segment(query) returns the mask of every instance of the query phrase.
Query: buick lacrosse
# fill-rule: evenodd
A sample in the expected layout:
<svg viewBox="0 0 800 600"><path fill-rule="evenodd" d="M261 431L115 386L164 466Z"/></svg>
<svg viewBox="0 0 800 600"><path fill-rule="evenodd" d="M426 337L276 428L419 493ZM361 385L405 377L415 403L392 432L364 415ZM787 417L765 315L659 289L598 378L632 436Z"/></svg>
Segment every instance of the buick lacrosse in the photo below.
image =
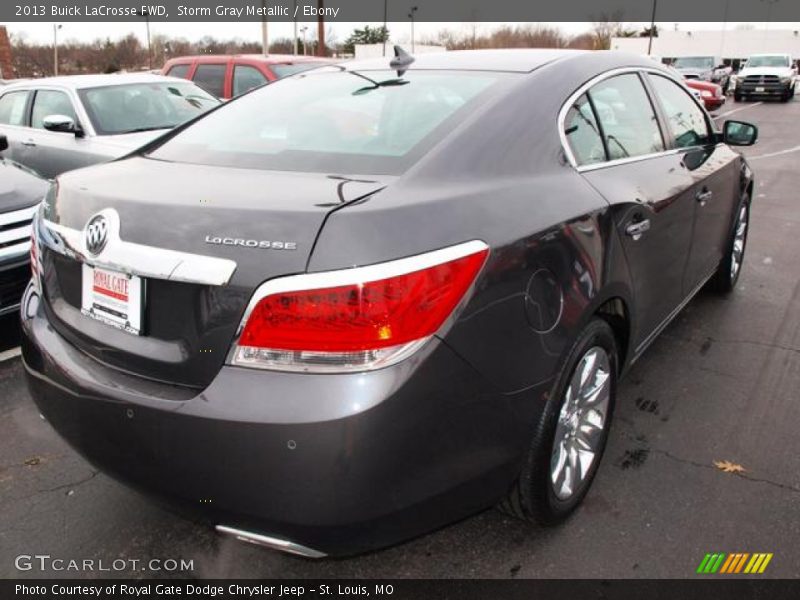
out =
<svg viewBox="0 0 800 600"><path fill-rule="evenodd" d="M741 275L753 186L752 170L730 146L754 144L756 127L728 120L719 131L700 104L673 74L647 59L618 53L536 50L453 52L412 57L398 50L396 58L324 67L257 89L167 134L124 159L60 176L34 219L34 275L22 304L23 356L31 392L43 416L72 446L100 469L125 483L205 515L223 534L310 557L353 554L402 541L497 504L520 519L556 524L567 517L587 494L608 438L619 378L698 290L706 286L728 293Z"/></svg>

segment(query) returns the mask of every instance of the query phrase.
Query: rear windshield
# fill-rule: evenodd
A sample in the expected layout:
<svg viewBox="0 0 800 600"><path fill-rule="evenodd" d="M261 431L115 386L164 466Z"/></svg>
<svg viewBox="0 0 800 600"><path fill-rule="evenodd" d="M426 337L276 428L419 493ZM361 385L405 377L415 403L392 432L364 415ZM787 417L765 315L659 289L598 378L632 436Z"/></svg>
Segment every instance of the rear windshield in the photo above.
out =
<svg viewBox="0 0 800 600"><path fill-rule="evenodd" d="M219 101L192 83L184 82L165 81L161 82L126 84L82 89L78 92L95 129L99 135L113 135L160 129L172 128L218 105Z"/></svg>
<svg viewBox="0 0 800 600"><path fill-rule="evenodd" d="M279 79L305 71L323 66L325 63L311 61L305 62L290 64L271 64L269 67L277 78Z"/></svg>
<svg viewBox="0 0 800 600"><path fill-rule="evenodd" d="M509 81L510 75L486 72L419 71L407 73L400 79L394 71L366 71L360 76L352 72L326 67L277 82L246 94L207 116L163 143L150 154L152 158L179 162L272 170L396 174L403 171L487 97L501 80Z"/></svg>
<svg viewBox="0 0 800 600"><path fill-rule="evenodd" d="M779 56L755 56L748 59L746 66L747 68L758 67L790 67L790 57L777 55Z"/></svg>

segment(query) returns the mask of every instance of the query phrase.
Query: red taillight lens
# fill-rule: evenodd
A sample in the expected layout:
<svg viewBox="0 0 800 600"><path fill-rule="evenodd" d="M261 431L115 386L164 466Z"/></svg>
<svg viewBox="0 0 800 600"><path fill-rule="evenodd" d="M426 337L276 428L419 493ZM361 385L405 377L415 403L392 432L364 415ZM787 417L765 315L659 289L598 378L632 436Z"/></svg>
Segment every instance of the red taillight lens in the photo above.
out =
<svg viewBox="0 0 800 600"><path fill-rule="evenodd" d="M419 256L363 268L285 278L265 284L263 294L250 313L238 342L234 363L276 368L296 366L296 370L313 370L313 364L324 364L327 370L335 370L337 365L353 368L370 368L375 361L384 367L390 357L404 356L409 346L434 334L452 313L474 281L489 251L481 241L469 243ZM299 284L292 290L292 279ZM277 290L270 293L270 284Z"/></svg>

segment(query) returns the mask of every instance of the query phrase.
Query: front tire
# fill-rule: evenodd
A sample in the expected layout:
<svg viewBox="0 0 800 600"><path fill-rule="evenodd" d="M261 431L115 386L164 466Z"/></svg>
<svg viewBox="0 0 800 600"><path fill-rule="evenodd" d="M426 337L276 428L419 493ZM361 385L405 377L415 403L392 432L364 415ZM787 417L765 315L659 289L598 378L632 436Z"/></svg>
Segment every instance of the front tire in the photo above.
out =
<svg viewBox="0 0 800 600"><path fill-rule="evenodd" d="M723 294L730 293L736 285L740 275L745 253L749 227L750 205L749 197L744 197L737 210L737 216L729 239L726 253L711 281L711 287L716 291Z"/></svg>
<svg viewBox="0 0 800 600"><path fill-rule="evenodd" d="M586 495L597 470L605 448L614 407L618 369L618 354L614 332L605 320L595 317L580 334L559 373L544 411L535 427L533 439L520 475L500 508L515 517L545 525L552 525L562 522L576 509Z"/></svg>

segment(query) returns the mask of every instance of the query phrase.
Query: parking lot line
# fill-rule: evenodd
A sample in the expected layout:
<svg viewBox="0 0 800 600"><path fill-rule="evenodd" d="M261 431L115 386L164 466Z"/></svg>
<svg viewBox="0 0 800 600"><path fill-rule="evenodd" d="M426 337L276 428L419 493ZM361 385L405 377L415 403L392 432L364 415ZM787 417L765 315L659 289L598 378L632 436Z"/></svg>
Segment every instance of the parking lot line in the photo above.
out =
<svg viewBox="0 0 800 600"><path fill-rule="evenodd" d="M717 119L727 116L731 115L740 111L744 110L763 104L763 101L759 101L748 105L739 107L733 110L723 113L717 115L712 118Z"/></svg>
<svg viewBox="0 0 800 600"><path fill-rule="evenodd" d="M20 356L21 350L19 346L0 353L0 363L11 359Z"/></svg>

